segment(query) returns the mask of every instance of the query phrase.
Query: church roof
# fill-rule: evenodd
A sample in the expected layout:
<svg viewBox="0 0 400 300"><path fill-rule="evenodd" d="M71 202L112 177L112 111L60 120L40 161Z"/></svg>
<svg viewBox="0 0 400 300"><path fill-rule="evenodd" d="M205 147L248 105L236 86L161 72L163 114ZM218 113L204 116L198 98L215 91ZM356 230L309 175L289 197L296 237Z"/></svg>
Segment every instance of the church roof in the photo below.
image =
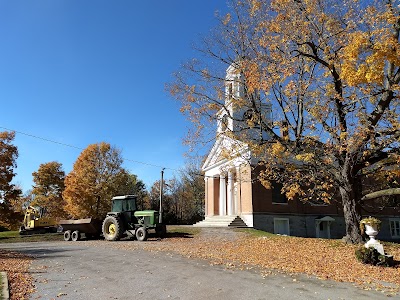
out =
<svg viewBox="0 0 400 300"><path fill-rule="evenodd" d="M223 135L221 135L217 138L202 167L202 171L206 172L208 170L227 163L231 161L238 160L242 161L249 160L251 157L247 144Z"/></svg>

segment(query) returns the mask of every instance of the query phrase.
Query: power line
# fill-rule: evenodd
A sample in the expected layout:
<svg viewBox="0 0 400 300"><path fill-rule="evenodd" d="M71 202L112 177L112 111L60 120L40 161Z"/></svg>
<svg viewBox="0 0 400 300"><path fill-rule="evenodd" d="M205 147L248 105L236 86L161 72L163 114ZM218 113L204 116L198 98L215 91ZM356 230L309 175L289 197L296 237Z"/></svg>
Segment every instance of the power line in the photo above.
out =
<svg viewBox="0 0 400 300"><path fill-rule="evenodd" d="M68 144L64 143L63 143L45 138L41 137L31 134L15 130L0 126L0 128L4 129L8 131L12 131L17 133L20 134L38 139L49 142L57 144L68 147L73 148L80 150L84 150L83 148Z"/></svg>
<svg viewBox="0 0 400 300"><path fill-rule="evenodd" d="M13 131L13 132L27 136L38 139L48 142L76 149L80 150L84 150L84 148L69 144L56 141L51 139L45 138L25 132L19 131L1 126L0 127L1 128L8 131ZM180 171L169 167L162 166L146 162L124 158L124 160L136 163L153 167L168 169L174 171Z"/></svg>
<svg viewBox="0 0 400 300"><path fill-rule="evenodd" d="M70 144L60 142L47 138L45 138L32 134L0 126L0 128L8 131L12 131L16 133L34 138L48 142L56 144L75 149L80 150L85 150L85 148L80 147ZM182 170L180 170L172 168L154 164L146 162L124 158L122 158L126 161L127 161L148 166L163 169L169 170L177 172L182 172ZM193 174L195 175L206 178L216 178L213 176L207 176L204 174L198 173ZM247 182L249 181L243 180L239 180L242 182ZM250 180L251 182L254 180Z"/></svg>

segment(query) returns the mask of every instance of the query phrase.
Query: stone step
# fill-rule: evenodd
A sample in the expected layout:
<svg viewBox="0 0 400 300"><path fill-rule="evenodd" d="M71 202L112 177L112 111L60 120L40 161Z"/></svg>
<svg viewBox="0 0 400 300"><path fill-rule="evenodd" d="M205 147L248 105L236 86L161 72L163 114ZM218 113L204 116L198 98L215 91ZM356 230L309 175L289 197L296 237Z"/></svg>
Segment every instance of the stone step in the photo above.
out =
<svg viewBox="0 0 400 300"><path fill-rule="evenodd" d="M233 222L229 224L229 227L243 228L247 227L246 223L238 216L233 220Z"/></svg>
<svg viewBox="0 0 400 300"><path fill-rule="evenodd" d="M213 216L211 217L206 217L205 220L199 222L193 225L195 227L237 227L235 228L242 227L247 227L247 226L243 220L238 216Z"/></svg>

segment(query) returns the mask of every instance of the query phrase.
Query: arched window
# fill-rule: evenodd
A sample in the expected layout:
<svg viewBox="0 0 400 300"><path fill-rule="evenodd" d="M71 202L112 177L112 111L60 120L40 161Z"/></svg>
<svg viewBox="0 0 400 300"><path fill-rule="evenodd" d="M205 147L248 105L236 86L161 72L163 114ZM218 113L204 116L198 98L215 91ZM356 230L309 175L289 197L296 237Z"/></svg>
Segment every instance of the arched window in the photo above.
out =
<svg viewBox="0 0 400 300"><path fill-rule="evenodd" d="M233 84L231 81L228 86L228 95L229 99L233 97Z"/></svg>

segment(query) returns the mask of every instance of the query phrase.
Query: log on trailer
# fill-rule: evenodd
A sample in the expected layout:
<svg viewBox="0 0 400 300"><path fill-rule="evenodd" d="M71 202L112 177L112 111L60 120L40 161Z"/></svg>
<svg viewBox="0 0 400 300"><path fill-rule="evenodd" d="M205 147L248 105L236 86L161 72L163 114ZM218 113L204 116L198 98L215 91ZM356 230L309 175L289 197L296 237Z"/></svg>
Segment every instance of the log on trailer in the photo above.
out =
<svg viewBox="0 0 400 300"><path fill-rule="evenodd" d="M93 218L85 218L87 219L67 220L60 220L58 225L62 226L64 234L64 241L77 241L81 239L83 233L87 239L95 238L99 238L101 234L102 230L102 220L97 219Z"/></svg>

